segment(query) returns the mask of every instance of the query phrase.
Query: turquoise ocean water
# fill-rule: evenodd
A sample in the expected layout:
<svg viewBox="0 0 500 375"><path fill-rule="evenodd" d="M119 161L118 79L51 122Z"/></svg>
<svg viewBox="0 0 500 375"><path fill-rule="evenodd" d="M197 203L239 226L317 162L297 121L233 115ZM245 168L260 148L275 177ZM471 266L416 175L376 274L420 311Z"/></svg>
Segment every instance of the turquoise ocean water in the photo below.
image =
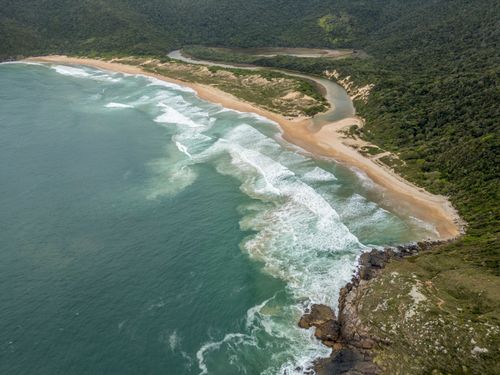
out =
<svg viewBox="0 0 500 375"><path fill-rule="evenodd" d="M315 356L327 356L329 351L312 338L312 332L296 327L303 309L316 301L336 307L339 288L350 279L360 252L374 246L402 243L433 235L431 229L414 220L399 218L375 204L384 194L362 174L327 161L318 160L281 140L278 126L255 115L236 112L199 100L191 90L142 76L129 76L82 67L28 64L0 64L0 374L301 374Z"/></svg>

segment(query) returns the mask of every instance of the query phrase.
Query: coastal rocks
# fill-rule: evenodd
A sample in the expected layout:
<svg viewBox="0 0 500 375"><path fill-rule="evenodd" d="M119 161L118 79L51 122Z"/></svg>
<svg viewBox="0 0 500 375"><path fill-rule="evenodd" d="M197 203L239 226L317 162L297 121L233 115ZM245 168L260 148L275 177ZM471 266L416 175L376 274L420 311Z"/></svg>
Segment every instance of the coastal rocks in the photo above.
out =
<svg viewBox="0 0 500 375"><path fill-rule="evenodd" d="M16 57L0 57L0 63L9 62L18 61L24 59L24 56L20 55Z"/></svg>
<svg viewBox="0 0 500 375"><path fill-rule="evenodd" d="M361 280L367 281L373 278L379 270L383 269L388 262L392 259L401 259L405 257L416 255L421 252L430 250L437 245L443 244L450 241L431 241L429 240L405 245L401 245L393 248L386 248L382 250L373 249L369 252L366 252L361 255L359 259L358 272L357 277L354 277L351 283L356 284Z"/></svg>
<svg viewBox="0 0 500 375"><path fill-rule="evenodd" d="M315 337L323 342L326 346L333 347L339 341L340 335L340 324L335 320L330 320L318 326L317 325L315 333Z"/></svg>
<svg viewBox="0 0 500 375"><path fill-rule="evenodd" d="M392 255L392 250L388 249L388 251L381 251L374 249L370 252L363 253L360 257L359 263L358 275L361 280L370 280L374 275L374 270L377 270L383 268Z"/></svg>
<svg viewBox="0 0 500 375"><path fill-rule="evenodd" d="M315 337L322 341L323 344L333 349L331 357L324 359L319 359L314 366L314 372L319 375L341 374L352 375L374 375L378 373L378 367L373 364L371 356L365 349L369 349L373 347L374 341L366 335L353 337L349 332L342 332L343 326L341 318L337 320L334 312L330 307L320 304L316 304L311 306L311 310L303 315L299 322L299 327L307 329L315 327ZM348 294L347 290L343 288L344 301L347 301ZM346 317L355 316L348 313ZM350 323L344 327L352 327ZM349 336L349 340L345 339Z"/></svg>
<svg viewBox="0 0 500 375"><path fill-rule="evenodd" d="M335 320L336 319L334 311L329 307L325 305L317 304L312 305L309 313L305 313L301 318L299 322L299 327L307 329L313 326L317 327L318 326L323 324L331 320Z"/></svg>
<svg viewBox="0 0 500 375"><path fill-rule="evenodd" d="M355 349L343 348L333 353L330 358L318 360L315 366L315 371L317 375L375 375L379 373L379 369L372 361L371 357Z"/></svg>
<svg viewBox="0 0 500 375"><path fill-rule="evenodd" d="M339 297L339 316L338 320L341 327L341 335L343 342L354 348L365 350L372 349L376 343L376 339L370 336L367 327L364 326L359 318L358 310L358 301L360 296L364 293L367 283L368 282L362 280L356 285L350 283L341 289Z"/></svg>
<svg viewBox="0 0 500 375"><path fill-rule="evenodd" d="M388 248L382 250L374 249L361 255L359 259L358 272L346 286L341 289L339 295L339 314L337 319L331 308L324 305L313 305L310 311L305 313L300 320L299 326L306 329L316 327L315 336L327 346L333 349L330 357L317 360L313 370L319 375L332 375L336 374L357 375L371 375L378 374L381 370L373 363L372 352L378 343L389 344L370 334L369 330L360 319L359 314L361 297L366 293L369 287L369 280L373 279L385 266L391 259L402 259L409 256L414 256L420 252L429 250L448 241L423 241L417 243Z"/></svg>
<svg viewBox="0 0 500 375"><path fill-rule="evenodd" d="M322 341L327 346L332 347L339 341L340 335L340 325L336 319L334 311L329 306L318 304L316 304L311 306L311 311L302 316L299 322L299 327L306 329L313 327L316 327L315 333L315 337Z"/></svg>

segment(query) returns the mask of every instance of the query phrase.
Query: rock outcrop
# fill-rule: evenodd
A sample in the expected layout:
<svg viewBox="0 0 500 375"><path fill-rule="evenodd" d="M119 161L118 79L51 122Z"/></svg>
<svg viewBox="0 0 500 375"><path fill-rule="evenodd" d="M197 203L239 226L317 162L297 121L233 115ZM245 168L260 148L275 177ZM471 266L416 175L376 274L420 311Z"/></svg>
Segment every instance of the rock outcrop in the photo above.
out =
<svg viewBox="0 0 500 375"><path fill-rule="evenodd" d="M334 311L329 307L325 305L315 304L311 306L310 311L305 313L301 318L299 322L299 327L307 329L313 326L317 327L318 326L323 324L331 320L335 320L336 318Z"/></svg>
<svg viewBox="0 0 500 375"><path fill-rule="evenodd" d="M340 337L340 325L336 318L334 311L329 307L325 305L316 304L311 306L311 311L303 315L299 322L299 327L308 329L315 326L315 337L322 341L326 346L333 347L335 343L339 341Z"/></svg>
<svg viewBox="0 0 500 375"><path fill-rule="evenodd" d="M333 349L330 357L317 360L314 367L315 373L319 375L374 375L380 373L380 369L373 361L373 349L378 343L383 343L381 339L370 334L368 329L359 318L358 305L362 295L368 287L369 281L377 275L391 259L400 259L420 253L446 241L424 241L382 250L374 249L361 255L359 259L358 271L349 283L339 291L339 314L337 319L334 311L329 307L324 305L314 305L300 318L299 327L307 329L315 326L315 336L327 346Z"/></svg>

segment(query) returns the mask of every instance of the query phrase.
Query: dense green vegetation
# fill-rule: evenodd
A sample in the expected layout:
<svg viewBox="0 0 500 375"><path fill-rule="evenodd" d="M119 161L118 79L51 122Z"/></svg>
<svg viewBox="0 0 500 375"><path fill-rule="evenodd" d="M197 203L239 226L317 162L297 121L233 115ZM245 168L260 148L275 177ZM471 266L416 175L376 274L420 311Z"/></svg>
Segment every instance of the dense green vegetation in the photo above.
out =
<svg viewBox="0 0 500 375"><path fill-rule="evenodd" d="M187 1L171 0L20 0L16 1L0 0L0 57L47 52L85 53L94 52L108 52L150 54L157 54L189 44L232 45L245 47L266 45L273 46L289 45L294 46L314 45L319 46L330 44L329 40L339 31L332 29L332 19L336 13L327 9L329 1L315 0L306 2L279 0L191 0Z"/></svg>
<svg viewBox="0 0 500 375"><path fill-rule="evenodd" d="M402 161L392 166L409 179L433 192L448 195L468 224L467 234L458 241L416 259L412 267L422 280L432 281L438 297L453 306L465 306L464 315L459 319L500 324L500 310L497 294L479 295L472 280L487 280L483 286L498 282L500 274L499 218L500 114L500 60L498 43L500 39L500 2L493 0L371 0L321 0L299 1L275 0L123 0L23 0L15 1L0 0L0 58L39 53L112 54L150 54L161 55L170 50L188 45L239 47L279 46L298 47L346 47L364 50L369 57L333 60L285 57L267 58L223 52L208 48L190 47L186 51L198 57L283 68L316 74L335 69L344 77L350 76L357 85L375 84L368 101L355 103L357 110L367 120L364 129L353 130L383 149L397 153ZM401 335L399 352L412 357L420 350ZM451 319L446 307L432 312ZM461 357L449 357L454 361L453 368L459 368ZM426 371L431 372L433 360L425 361ZM446 372L446 361L438 361L440 370ZM385 163L392 164L391 158L382 158ZM454 278L451 284L446 277L452 274Z"/></svg>

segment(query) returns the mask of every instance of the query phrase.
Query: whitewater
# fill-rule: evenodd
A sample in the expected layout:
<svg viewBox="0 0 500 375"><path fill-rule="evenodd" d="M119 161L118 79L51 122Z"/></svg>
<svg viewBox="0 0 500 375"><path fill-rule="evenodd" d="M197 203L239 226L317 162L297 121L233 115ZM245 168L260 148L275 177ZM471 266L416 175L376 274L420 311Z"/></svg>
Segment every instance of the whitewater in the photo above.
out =
<svg viewBox="0 0 500 375"><path fill-rule="evenodd" d="M155 353L152 358L141 350L141 367L177 374L303 374L317 357L327 357L331 351L314 338L312 330L298 329L297 322L304 310L313 303L324 303L336 309L339 290L352 277L359 255L370 248L407 242L434 235L434 229L412 218L399 217L378 206L379 188L361 173L329 160L319 159L283 140L277 124L260 116L234 111L200 100L193 90L149 77L108 72L80 66L9 64L0 66L0 77L5 85L18 81L18 89L0 96L3 123L19 121L22 105L12 106L11 101L34 100L29 109L34 114L15 128L5 127L3 137L14 143L20 127L25 127L24 137L44 137L48 129L55 129L50 138L80 153L78 158L70 152L71 171L56 166L62 155L49 160L57 175L41 184L49 189L56 179L61 193L50 199L68 202L62 212L67 221L93 228L92 214L77 217L75 212L91 205L108 219L99 224L103 228L110 227L102 239L82 235L75 261L88 252L86 275L100 285L112 281L135 294L122 294L120 306L129 306L131 313L112 316L104 308L82 324L91 332L99 331L99 313L113 322L113 353L106 356L108 371L120 369L130 347L140 345ZM141 243L133 251L124 246L115 249L97 269L109 261L117 264L111 273L95 273L92 262L97 262L108 245L114 248L117 238L128 238L127 243ZM92 185L93 193L73 207L81 188L71 184L75 167L94 171L80 183ZM17 194L16 170L1 171L11 181L3 193L14 211L23 198ZM156 260L136 278L130 269L144 261L128 251L149 255ZM75 235L60 222L58 229L45 239L53 244ZM50 343L71 338L42 331L33 333ZM59 279L44 274L40 276L48 291ZM29 359L35 361L44 354L25 344ZM45 157L47 144L35 144L28 149ZM94 146L103 135L114 142L100 148ZM62 373L62 368L42 366L42 373ZM16 161L17 150L6 148L4 157ZM44 224L34 220L30 225L35 235ZM9 247L23 247L24 241L11 239ZM0 314L9 321L15 320L5 308ZM148 297L132 312L141 293ZM41 199L42 194L33 183L34 199ZM84 144L71 134L75 131L88 140ZM42 170L17 179L29 181ZM60 323L62 332L77 321ZM135 226L147 222L147 235ZM195 336L188 322L197 321ZM59 250L52 254L54 262L63 253ZM46 94L27 98L30 91ZM12 260L24 256L12 250ZM186 226L192 226L194 232L184 233ZM64 173L71 173L72 179L64 180ZM57 269L63 279L66 269ZM68 298L65 292L54 299ZM186 321L178 317L187 311ZM122 265L123 257L132 259ZM33 163L34 156L23 163ZM7 335L17 335L9 329ZM212 272L204 279L204 272Z"/></svg>

